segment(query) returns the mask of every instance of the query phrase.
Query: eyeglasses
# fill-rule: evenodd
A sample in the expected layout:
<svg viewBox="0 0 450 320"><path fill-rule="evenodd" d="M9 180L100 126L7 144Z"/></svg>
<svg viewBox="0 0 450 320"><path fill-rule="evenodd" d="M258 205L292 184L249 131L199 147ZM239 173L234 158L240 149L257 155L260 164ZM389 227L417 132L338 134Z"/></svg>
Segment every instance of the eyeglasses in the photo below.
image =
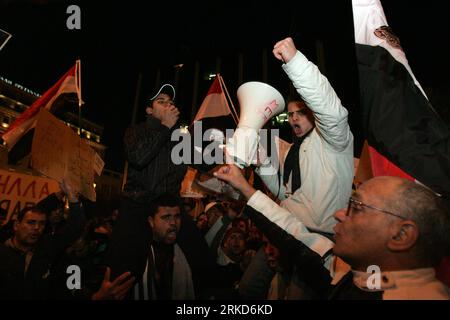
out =
<svg viewBox="0 0 450 320"><path fill-rule="evenodd" d="M394 216L403 220L407 220L408 219L404 217L395 213L369 205L362 202L353 198L350 198L346 214L346 216L351 216L351 211L359 212L363 210L362 207L365 207Z"/></svg>

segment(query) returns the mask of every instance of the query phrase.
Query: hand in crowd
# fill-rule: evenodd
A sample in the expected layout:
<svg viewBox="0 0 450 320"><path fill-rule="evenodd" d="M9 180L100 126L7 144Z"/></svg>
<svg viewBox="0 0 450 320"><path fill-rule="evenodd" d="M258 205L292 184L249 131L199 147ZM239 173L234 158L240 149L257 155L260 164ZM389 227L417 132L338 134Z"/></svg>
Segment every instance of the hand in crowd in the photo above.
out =
<svg viewBox="0 0 450 320"><path fill-rule="evenodd" d="M72 184L65 178L64 178L59 184L61 191L67 196L70 203L75 203L79 201L79 197L78 193L74 188Z"/></svg>
<svg viewBox="0 0 450 320"><path fill-rule="evenodd" d="M133 285L135 281L135 277L129 278L131 274L130 272L126 272L118 276L112 283L110 280L111 268L107 267L104 278L102 284L100 288L97 292L92 295L92 300L120 300L124 299L126 295Z"/></svg>
<svg viewBox="0 0 450 320"><path fill-rule="evenodd" d="M225 208L226 213L230 219L230 220L234 220L238 215L239 213L230 206L232 205L228 202L226 202L223 204L224 210Z"/></svg>
<svg viewBox="0 0 450 320"><path fill-rule="evenodd" d="M214 172L214 176L228 183L233 187L238 190L248 199L253 195L256 191L247 181L239 168L232 164L228 164L221 167L218 171Z"/></svg>
<svg viewBox="0 0 450 320"><path fill-rule="evenodd" d="M255 166L258 167L264 166L268 164L270 164L270 160L265 149L262 145L259 145L256 154L256 161Z"/></svg>
<svg viewBox="0 0 450 320"><path fill-rule="evenodd" d="M273 52L274 56L279 60L283 61L284 63L288 63L295 55L297 51L297 50L294 43L292 38L289 37L276 43L274 47Z"/></svg>
<svg viewBox="0 0 450 320"><path fill-rule="evenodd" d="M161 119L161 123L165 126L169 128L171 128L175 125L179 118L180 113L178 109L174 106L172 105L162 112Z"/></svg>

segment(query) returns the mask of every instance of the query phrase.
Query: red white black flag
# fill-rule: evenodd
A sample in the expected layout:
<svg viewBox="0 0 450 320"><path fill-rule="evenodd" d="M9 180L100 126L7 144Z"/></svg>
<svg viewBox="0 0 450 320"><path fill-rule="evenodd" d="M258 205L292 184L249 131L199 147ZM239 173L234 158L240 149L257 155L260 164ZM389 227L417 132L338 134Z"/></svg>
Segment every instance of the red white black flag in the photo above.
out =
<svg viewBox="0 0 450 320"><path fill-rule="evenodd" d="M389 27L380 0L353 0L353 9L357 60L360 84L360 99L363 124L368 145L368 152L373 176L397 176L418 181L443 196L450 196L450 133L444 122L433 109L419 83L414 76L398 39Z"/></svg>

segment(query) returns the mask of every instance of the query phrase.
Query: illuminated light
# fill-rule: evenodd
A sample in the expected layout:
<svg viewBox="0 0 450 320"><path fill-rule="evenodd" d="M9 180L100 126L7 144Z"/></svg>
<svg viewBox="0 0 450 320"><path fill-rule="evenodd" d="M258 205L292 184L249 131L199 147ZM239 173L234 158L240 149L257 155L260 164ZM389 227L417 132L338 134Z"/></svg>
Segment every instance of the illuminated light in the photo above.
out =
<svg viewBox="0 0 450 320"><path fill-rule="evenodd" d="M183 134L188 134L189 132L188 128L190 128L186 125L181 125L180 128L180 132Z"/></svg>
<svg viewBox="0 0 450 320"><path fill-rule="evenodd" d="M9 124L4 122L2 123L2 127L7 128L9 127Z"/></svg>
<svg viewBox="0 0 450 320"><path fill-rule="evenodd" d="M208 77L209 80L211 80L215 78L216 76L216 74L209 74Z"/></svg>
<svg viewBox="0 0 450 320"><path fill-rule="evenodd" d="M275 117L275 119L276 122L282 124L280 123L288 122L288 117L287 113L282 113Z"/></svg>
<svg viewBox="0 0 450 320"><path fill-rule="evenodd" d="M86 134L86 138L89 139L91 138L91 135L88 131Z"/></svg>
<svg viewBox="0 0 450 320"><path fill-rule="evenodd" d="M94 189L95 189L97 185L95 184L97 183L93 183L93 185Z"/></svg>

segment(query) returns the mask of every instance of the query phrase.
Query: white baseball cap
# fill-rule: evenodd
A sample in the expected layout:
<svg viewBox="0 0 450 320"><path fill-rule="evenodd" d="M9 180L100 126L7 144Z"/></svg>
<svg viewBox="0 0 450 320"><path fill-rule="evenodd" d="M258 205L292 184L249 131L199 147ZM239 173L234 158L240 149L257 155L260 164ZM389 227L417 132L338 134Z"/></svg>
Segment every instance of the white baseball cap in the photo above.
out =
<svg viewBox="0 0 450 320"><path fill-rule="evenodd" d="M172 100L175 100L175 88L170 84L163 84L155 95L148 100L153 101L159 94L164 93L170 96Z"/></svg>

